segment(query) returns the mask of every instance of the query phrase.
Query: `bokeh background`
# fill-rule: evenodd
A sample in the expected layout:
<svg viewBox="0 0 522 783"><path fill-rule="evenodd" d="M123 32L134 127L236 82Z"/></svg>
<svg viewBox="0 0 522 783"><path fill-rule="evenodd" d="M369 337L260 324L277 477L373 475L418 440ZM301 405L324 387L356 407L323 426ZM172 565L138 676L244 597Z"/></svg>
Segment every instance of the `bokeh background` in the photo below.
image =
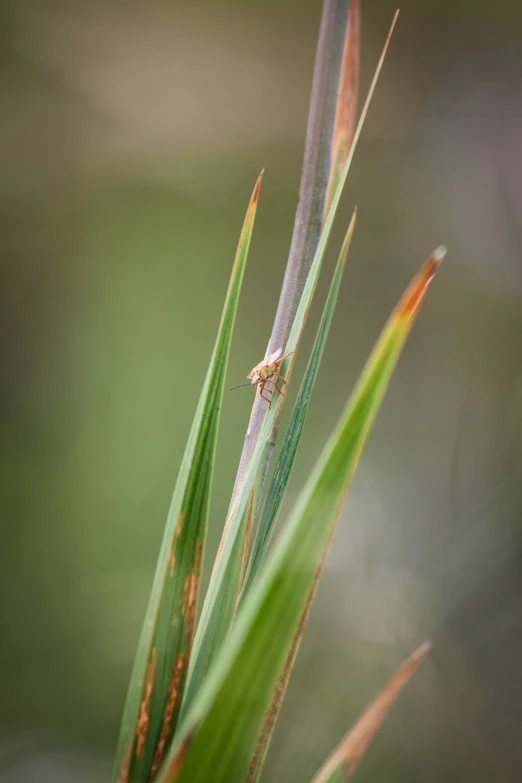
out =
<svg viewBox="0 0 522 783"><path fill-rule="evenodd" d="M173 484L212 346L241 222L253 183L262 165L266 172L231 357L229 382L238 384L264 353L284 271L297 193L321 2L214 2L12 0L0 4L1 471L0 782L98 783L109 779L125 691ZM522 779L522 401L521 345L522 331L522 6L517 1L403 0L399 22L354 163L334 238L294 377L302 373L339 241L354 202L361 210L345 280L286 508L303 484L390 309L421 261L441 242L450 250L418 320L363 458L339 527L277 729L264 781L306 782L403 657L428 636L436 648L398 703L357 773L363 781L518 781ZM242 389L225 398L206 567L217 544L252 401L252 390ZM395 8L395 3L362 1L362 90L364 94Z"/></svg>

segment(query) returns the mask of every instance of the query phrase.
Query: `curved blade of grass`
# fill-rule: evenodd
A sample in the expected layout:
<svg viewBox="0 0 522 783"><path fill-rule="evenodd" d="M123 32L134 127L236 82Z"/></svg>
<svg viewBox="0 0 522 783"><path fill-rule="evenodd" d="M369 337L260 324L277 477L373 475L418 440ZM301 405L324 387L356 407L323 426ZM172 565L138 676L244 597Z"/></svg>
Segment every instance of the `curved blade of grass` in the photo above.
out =
<svg viewBox="0 0 522 783"><path fill-rule="evenodd" d="M421 662L432 646L430 642L425 642L403 663L354 725L318 773L313 779L312 783L346 783L352 776L369 744L391 708Z"/></svg>
<svg viewBox="0 0 522 783"><path fill-rule="evenodd" d="M160 767L178 718L194 628L200 568L206 532L207 518L218 426L226 371L235 316L254 222L262 173L256 183L246 215L232 271L217 338L179 472L165 528L152 589L135 660L124 710L113 779L119 783L145 783Z"/></svg>
<svg viewBox="0 0 522 783"><path fill-rule="evenodd" d="M251 458L243 475L237 478L234 498L225 526L195 637L190 663L183 710L185 714L229 631L232 623L241 585L242 555L244 546L245 526L241 523L246 519L245 510L256 478L259 474L263 456L270 441L270 434L282 400L280 396L268 410ZM293 352L292 361L306 320L335 216L354 153L377 82L397 17L398 11L394 18L374 74L346 161L321 232L320 238L286 346L280 346L284 353ZM289 379L291 368L289 358L281 365L280 372Z"/></svg>
<svg viewBox="0 0 522 783"><path fill-rule="evenodd" d="M287 654L283 664L260 730L256 746L251 758L247 774L245 778L245 783L257 783L261 776L269 747L285 694L289 679L299 648L319 582L321 577L327 552L327 547L313 578L311 587L305 600L303 609L300 616Z"/></svg>
<svg viewBox="0 0 522 783"><path fill-rule="evenodd" d="M338 260L323 313L309 361L284 439L262 512L252 551L249 568L240 599L243 602L257 579L267 554L274 531L277 518L293 466L305 421L310 397L317 374L330 325L355 224L356 212L355 208ZM272 736L305 625L320 575L318 571L304 609L297 625L297 629L264 720L257 744L244 783L256 783L261 775Z"/></svg>
<svg viewBox="0 0 522 783"><path fill-rule="evenodd" d="M351 0L345 39L338 94L331 157L330 170L325 205L325 215L330 206L353 139L356 121L357 102L359 75L360 49L360 0Z"/></svg>
<svg viewBox="0 0 522 783"><path fill-rule="evenodd" d="M252 550L248 572L242 592L241 601L243 601L257 577L266 557L280 509L293 467L306 418L310 399L319 368L337 300L345 264L355 226L356 214L355 208L343 243L309 360L300 389L282 445L263 508Z"/></svg>
<svg viewBox="0 0 522 783"><path fill-rule="evenodd" d="M300 617L287 655L282 668L261 728L257 744L252 757L245 783L257 783L261 775L263 767L291 674L318 585L322 574L325 558L323 557L316 571Z"/></svg>
<svg viewBox="0 0 522 783"><path fill-rule="evenodd" d="M441 248L431 256L411 283L386 324L337 425L322 453L259 580L246 599L227 641L198 692L174 739L173 745L158 779L158 783L208 783L243 783L272 694L294 638L299 621L330 540L353 473L419 306L444 253ZM179 750L185 748L185 757L180 769Z"/></svg>

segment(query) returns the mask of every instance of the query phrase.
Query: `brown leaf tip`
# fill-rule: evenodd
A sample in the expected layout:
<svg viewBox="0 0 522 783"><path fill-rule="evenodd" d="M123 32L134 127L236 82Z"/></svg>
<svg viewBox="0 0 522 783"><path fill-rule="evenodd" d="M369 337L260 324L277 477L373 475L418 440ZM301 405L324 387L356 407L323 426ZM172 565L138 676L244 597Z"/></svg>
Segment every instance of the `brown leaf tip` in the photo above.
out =
<svg viewBox="0 0 522 783"><path fill-rule="evenodd" d="M406 291L400 304L398 310L398 317L407 318L411 317L421 302L426 292L427 288L434 276L447 251L445 247L441 245L432 253L412 282Z"/></svg>
<svg viewBox="0 0 522 783"><path fill-rule="evenodd" d="M263 168L260 173L256 182L252 195L251 202L251 206L254 207L257 205L261 183L263 178L265 169Z"/></svg>
<svg viewBox="0 0 522 783"><path fill-rule="evenodd" d="M399 15L400 9L397 9L394 15L388 34L385 44L384 49L385 52L388 46L395 26Z"/></svg>
<svg viewBox="0 0 522 783"><path fill-rule="evenodd" d="M127 746L123 758L117 783L128 783L130 767L131 758L132 754L133 743L134 742L130 741Z"/></svg>

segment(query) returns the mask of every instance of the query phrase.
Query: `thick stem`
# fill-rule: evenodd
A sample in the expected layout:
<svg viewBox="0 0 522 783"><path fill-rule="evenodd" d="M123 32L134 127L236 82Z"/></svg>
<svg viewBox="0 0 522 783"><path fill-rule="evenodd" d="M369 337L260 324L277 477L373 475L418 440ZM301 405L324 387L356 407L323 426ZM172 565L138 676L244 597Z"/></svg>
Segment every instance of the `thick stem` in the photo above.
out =
<svg viewBox="0 0 522 783"><path fill-rule="evenodd" d="M350 0L324 0L313 78L299 195L290 250L283 285L268 347L267 354L280 348L284 350L318 242L323 216L331 157L331 151L343 50ZM256 395L240 461L230 508L234 505L236 493L248 469L266 411L266 404ZM265 477L273 447L267 450L262 473ZM272 441L276 437L274 428Z"/></svg>

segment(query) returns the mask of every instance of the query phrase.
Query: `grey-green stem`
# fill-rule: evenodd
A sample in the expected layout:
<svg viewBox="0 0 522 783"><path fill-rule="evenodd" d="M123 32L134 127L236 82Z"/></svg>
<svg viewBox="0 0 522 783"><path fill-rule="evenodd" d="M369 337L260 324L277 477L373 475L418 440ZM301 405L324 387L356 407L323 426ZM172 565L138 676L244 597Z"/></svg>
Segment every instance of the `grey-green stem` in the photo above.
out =
<svg viewBox="0 0 522 783"><path fill-rule="evenodd" d="M289 256L279 302L266 355L280 348L284 351L317 245L322 223L330 163L338 91L343 51L350 0L324 0L314 71L306 134L305 147L298 202ZM243 448L230 507L234 505L237 489L241 484L248 469L266 411L266 402L256 395ZM277 425L276 419L261 472L263 484L267 472L275 440Z"/></svg>

